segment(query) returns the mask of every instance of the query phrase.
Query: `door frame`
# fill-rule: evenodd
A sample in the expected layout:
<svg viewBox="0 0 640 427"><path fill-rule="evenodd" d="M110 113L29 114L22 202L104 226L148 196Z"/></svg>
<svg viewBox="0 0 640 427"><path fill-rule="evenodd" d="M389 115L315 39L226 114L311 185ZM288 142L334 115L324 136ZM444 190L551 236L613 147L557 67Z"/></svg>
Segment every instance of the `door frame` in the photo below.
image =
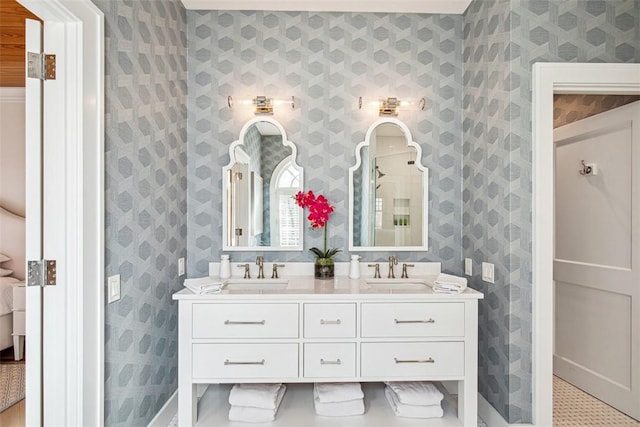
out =
<svg viewBox="0 0 640 427"><path fill-rule="evenodd" d="M66 425L103 425L104 419L104 115L104 15L90 0L17 0L45 23L56 24L55 44L64 46L58 53L58 68L68 72L58 73L57 80L62 80L64 87L55 103L64 107L64 155L69 168L66 173L65 221L72 226L66 243L67 275L66 288L67 312L62 325L56 326L65 328L67 339L65 351L67 357L66 392L64 397ZM32 411L27 403L27 419L39 420L46 425L38 408ZM36 391L27 386L27 402L30 392ZM46 121L43 132L48 133Z"/></svg>
<svg viewBox="0 0 640 427"><path fill-rule="evenodd" d="M568 63L536 63L533 67L533 105L532 112L533 118L533 260L533 310L532 314L533 330L532 338L533 342L533 424L540 427L552 425L553 399L552 393L554 320L553 315L554 300L553 289L554 225L554 184L553 107L553 93L572 94L640 94L640 64Z"/></svg>

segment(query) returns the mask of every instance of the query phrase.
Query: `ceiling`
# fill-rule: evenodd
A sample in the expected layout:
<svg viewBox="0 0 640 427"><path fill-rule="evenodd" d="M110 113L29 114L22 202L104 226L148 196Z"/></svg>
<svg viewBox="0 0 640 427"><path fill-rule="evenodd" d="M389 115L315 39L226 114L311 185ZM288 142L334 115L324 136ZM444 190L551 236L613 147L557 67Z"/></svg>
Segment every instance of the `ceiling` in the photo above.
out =
<svg viewBox="0 0 640 427"><path fill-rule="evenodd" d="M365 12L449 14L463 14L472 0L272 0L268 1L264 0L181 0L186 9L205 10L254 10L287 11L342 12Z"/></svg>

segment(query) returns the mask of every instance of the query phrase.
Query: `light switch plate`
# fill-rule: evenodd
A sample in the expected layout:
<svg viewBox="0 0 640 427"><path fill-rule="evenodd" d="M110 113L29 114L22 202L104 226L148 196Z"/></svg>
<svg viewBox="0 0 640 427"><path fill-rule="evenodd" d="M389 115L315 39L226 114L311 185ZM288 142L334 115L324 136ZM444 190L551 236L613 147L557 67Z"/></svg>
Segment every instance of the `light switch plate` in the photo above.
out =
<svg viewBox="0 0 640 427"><path fill-rule="evenodd" d="M186 258L182 257L178 259L178 272L179 276L183 276L185 273L185 259Z"/></svg>
<svg viewBox="0 0 640 427"><path fill-rule="evenodd" d="M494 264L490 263L483 262L482 265L482 280L486 282L491 283L493 284L495 279L494 272Z"/></svg>
<svg viewBox="0 0 640 427"><path fill-rule="evenodd" d="M119 274L112 276L108 277L107 297L108 303L114 302L120 299L121 295L121 279Z"/></svg>
<svg viewBox="0 0 640 427"><path fill-rule="evenodd" d="M473 264L472 259L468 258L465 258L464 261L464 274L470 276L474 275L473 274Z"/></svg>

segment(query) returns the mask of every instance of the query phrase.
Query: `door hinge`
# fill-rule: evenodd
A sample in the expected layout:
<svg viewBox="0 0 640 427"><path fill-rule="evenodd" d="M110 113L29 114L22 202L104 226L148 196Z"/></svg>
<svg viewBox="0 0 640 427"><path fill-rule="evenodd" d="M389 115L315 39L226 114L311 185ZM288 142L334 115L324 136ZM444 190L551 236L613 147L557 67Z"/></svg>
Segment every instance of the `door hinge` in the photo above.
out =
<svg viewBox="0 0 640 427"><path fill-rule="evenodd" d="M28 58L27 75L30 78L34 78L42 80L56 80L56 55L51 54L28 52L27 54Z"/></svg>
<svg viewBox="0 0 640 427"><path fill-rule="evenodd" d="M38 287L52 286L56 285L56 260L37 260L35 261L28 261L28 275L27 286L40 286Z"/></svg>

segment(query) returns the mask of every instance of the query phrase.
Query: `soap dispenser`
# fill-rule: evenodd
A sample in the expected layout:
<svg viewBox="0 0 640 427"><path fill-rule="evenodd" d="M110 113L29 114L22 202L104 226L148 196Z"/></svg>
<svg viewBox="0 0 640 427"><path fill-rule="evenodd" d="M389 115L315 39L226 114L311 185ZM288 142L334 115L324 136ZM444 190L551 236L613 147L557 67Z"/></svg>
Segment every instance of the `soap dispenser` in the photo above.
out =
<svg viewBox="0 0 640 427"><path fill-rule="evenodd" d="M219 276L222 279L226 279L230 277L231 276L229 255L225 254L224 253L221 257Z"/></svg>
<svg viewBox="0 0 640 427"><path fill-rule="evenodd" d="M349 277L353 279L357 279L360 278L360 264L359 260L360 256L358 255L351 255L350 268Z"/></svg>

